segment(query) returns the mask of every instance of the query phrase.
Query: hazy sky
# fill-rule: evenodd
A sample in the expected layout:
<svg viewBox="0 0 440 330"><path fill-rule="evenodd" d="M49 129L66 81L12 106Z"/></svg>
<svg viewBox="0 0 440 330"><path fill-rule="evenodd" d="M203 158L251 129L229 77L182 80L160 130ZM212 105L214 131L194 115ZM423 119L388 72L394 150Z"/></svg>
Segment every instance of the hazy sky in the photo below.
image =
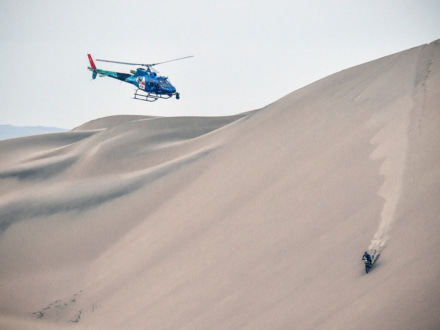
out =
<svg viewBox="0 0 440 330"><path fill-rule="evenodd" d="M69 129L93 119L116 114L136 114L166 116L205 116L234 114L260 108L299 88L335 72L435 40L440 38L440 0L370 0L366 1L348 0L265 0L225 0L219 1L183 0L0 0L0 124L56 126ZM190 55L196 57L155 67L166 75L181 94L181 99L158 100L154 103L132 100L134 86L108 78L91 79L87 53L91 53L94 58L143 63L153 63ZM96 62L99 68L127 73L132 67Z"/></svg>

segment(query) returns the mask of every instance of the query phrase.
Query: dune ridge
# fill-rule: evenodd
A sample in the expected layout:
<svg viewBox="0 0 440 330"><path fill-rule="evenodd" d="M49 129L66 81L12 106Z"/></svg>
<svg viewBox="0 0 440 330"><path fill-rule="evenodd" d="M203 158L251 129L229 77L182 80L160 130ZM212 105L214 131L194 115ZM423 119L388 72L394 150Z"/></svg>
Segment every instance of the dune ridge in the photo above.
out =
<svg viewBox="0 0 440 330"><path fill-rule="evenodd" d="M66 132L0 142L0 324L12 328L38 327L106 329L366 329L437 328L440 324L440 281L439 221L440 207L440 40L341 71L304 87L259 110L226 117L177 117L117 116L98 119ZM385 248L370 274L365 274L361 258L367 247Z"/></svg>

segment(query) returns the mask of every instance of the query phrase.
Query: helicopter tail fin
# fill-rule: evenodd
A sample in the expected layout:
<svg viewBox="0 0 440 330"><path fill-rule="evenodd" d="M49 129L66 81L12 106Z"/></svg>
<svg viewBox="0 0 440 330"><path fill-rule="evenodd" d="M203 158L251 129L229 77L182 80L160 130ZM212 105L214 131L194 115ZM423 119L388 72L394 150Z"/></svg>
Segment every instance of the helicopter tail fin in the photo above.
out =
<svg viewBox="0 0 440 330"><path fill-rule="evenodd" d="M92 69L94 70L98 69L97 68L90 54L88 54L89 61Z"/></svg>
<svg viewBox="0 0 440 330"><path fill-rule="evenodd" d="M97 68L90 54L88 54L88 56L90 64L89 70L93 71L92 78L92 79L96 79L97 75Z"/></svg>

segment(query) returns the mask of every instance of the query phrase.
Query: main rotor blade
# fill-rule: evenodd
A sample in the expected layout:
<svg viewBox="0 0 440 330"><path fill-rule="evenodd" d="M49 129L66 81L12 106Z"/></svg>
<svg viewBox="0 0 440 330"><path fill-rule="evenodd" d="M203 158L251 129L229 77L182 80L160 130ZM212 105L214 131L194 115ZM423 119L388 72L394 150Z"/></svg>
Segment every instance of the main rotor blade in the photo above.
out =
<svg viewBox="0 0 440 330"><path fill-rule="evenodd" d="M99 61L103 62L120 64L129 65L144 66L149 68L150 67L155 66L161 64L170 62L184 59L193 57L195 56L185 56L187 57L183 57L166 61L162 62L155 63L151 64L130 63L126 62L114 61L98 59L95 61Z"/></svg>
<svg viewBox="0 0 440 330"><path fill-rule="evenodd" d="M144 64L131 63L116 61L104 60L100 59L96 59L96 61L98 61L110 63L122 64L129 65L146 65Z"/></svg>
<svg viewBox="0 0 440 330"><path fill-rule="evenodd" d="M185 56L187 57L183 57L179 58L166 61L152 64L149 64L149 66L153 66L166 63L170 62L184 59L193 57L195 56Z"/></svg>

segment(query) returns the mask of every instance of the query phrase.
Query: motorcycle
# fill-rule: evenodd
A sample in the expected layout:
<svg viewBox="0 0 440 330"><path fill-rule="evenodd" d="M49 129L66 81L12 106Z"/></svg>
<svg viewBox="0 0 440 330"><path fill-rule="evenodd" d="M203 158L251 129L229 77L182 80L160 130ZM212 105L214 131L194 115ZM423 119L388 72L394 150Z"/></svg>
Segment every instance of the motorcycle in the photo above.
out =
<svg viewBox="0 0 440 330"><path fill-rule="evenodd" d="M380 252L377 250L372 250L370 251L366 251L363 256L362 259L364 261L366 273L368 273L378 259L380 255Z"/></svg>
<svg viewBox="0 0 440 330"><path fill-rule="evenodd" d="M371 261L369 260L364 256L363 259L365 266L366 273L368 273L370 269L371 269L373 265Z"/></svg>

